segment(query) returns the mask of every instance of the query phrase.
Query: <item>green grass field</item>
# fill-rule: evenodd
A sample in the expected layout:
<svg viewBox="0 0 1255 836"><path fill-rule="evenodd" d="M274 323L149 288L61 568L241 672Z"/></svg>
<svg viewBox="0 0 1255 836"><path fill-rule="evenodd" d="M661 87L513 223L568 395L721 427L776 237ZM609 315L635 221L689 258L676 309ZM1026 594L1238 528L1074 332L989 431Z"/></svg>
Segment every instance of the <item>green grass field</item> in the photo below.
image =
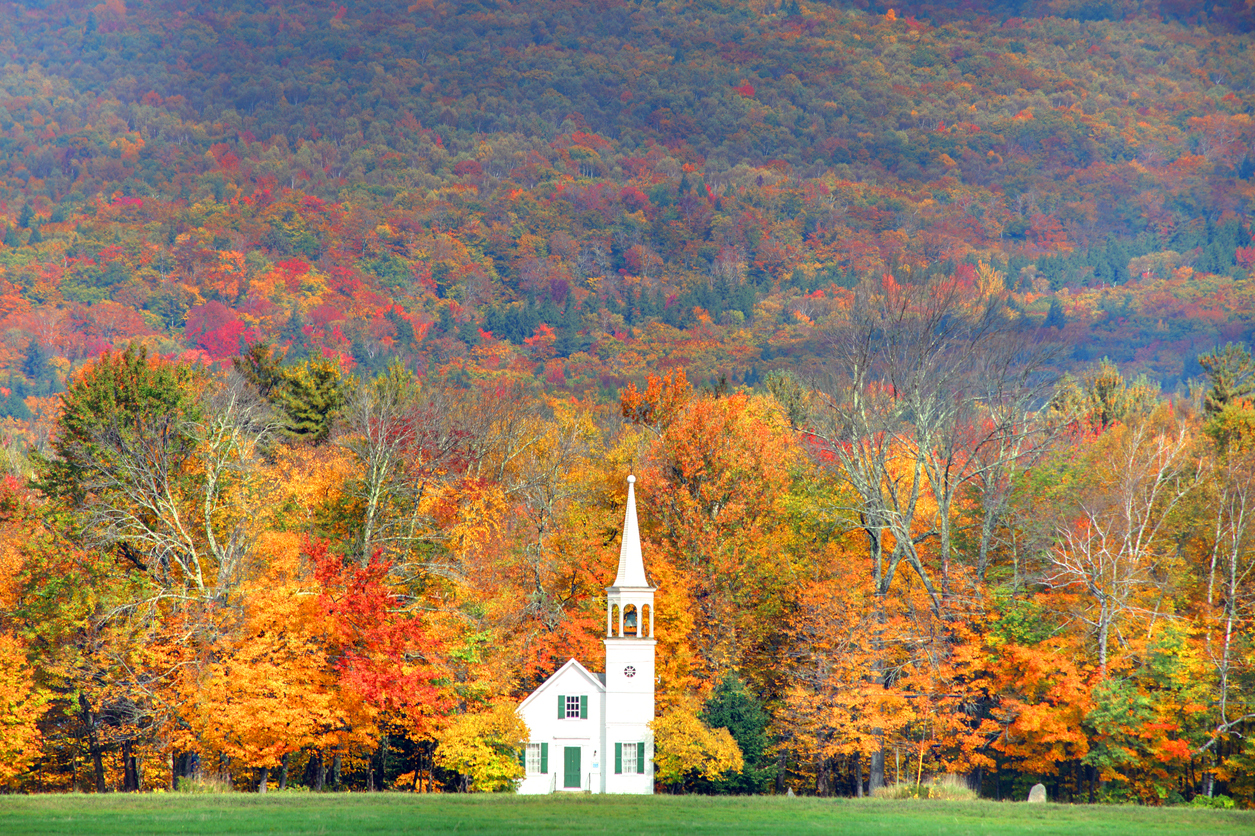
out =
<svg viewBox="0 0 1255 836"><path fill-rule="evenodd" d="M901 801L799 798L615 797L414 796L406 794L120 795L0 796L0 834L261 834L284 833L322 834L431 833L484 834L649 834L887 834L891 836L983 834L1194 834L1255 834L1255 813L1194 809L1010 804L990 802Z"/></svg>

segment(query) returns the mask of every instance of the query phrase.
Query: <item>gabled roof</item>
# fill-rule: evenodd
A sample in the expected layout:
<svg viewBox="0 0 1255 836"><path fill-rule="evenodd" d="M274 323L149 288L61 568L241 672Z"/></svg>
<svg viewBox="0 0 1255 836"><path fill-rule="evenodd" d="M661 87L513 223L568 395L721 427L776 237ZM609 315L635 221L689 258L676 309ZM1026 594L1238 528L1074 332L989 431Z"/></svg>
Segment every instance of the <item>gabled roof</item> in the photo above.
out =
<svg viewBox="0 0 1255 836"><path fill-rule="evenodd" d="M552 684L565 672L569 669L574 669L580 676L584 678L591 687L603 693L605 689L603 676L591 673L575 659L571 658L548 678L519 704L518 710L523 710L543 692L549 689Z"/></svg>
<svg viewBox="0 0 1255 836"><path fill-rule="evenodd" d="M644 569L634 493L635 477L630 475L628 479L628 492L618 571L612 588L650 588Z"/></svg>

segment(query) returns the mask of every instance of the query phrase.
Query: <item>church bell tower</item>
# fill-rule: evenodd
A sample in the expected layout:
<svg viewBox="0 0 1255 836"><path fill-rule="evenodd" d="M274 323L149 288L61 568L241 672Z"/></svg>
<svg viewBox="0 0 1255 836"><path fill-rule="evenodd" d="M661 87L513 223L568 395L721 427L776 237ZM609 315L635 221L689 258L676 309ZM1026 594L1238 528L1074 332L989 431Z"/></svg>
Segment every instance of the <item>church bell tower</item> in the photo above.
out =
<svg viewBox="0 0 1255 836"><path fill-rule="evenodd" d="M603 770L603 792L653 793L653 734L647 725L654 719L655 671L654 600L655 588L650 585L644 570L634 492L635 476L629 476L626 509L617 574L613 585L607 588L607 630L606 635L605 712L602 745L606 766Z"/></svg>

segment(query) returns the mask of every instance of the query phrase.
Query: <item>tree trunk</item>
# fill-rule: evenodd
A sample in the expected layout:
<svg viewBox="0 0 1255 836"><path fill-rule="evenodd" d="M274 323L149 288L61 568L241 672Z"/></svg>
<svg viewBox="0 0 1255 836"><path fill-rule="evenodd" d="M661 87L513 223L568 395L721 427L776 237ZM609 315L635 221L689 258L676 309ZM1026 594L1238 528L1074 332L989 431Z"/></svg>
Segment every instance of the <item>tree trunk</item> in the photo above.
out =
<svg viewBox="0 0 1255 836"><path fill-rule="evenodd" d="M1108 610L1107 600L1104 598L1101 604L1100 611L1099 640L1099 664L1100 674L1105 677L1107 668L1108 650L1108 642L1110 621Z"/></svg>
<svg viewBox="0 0 1255 836"><path fill-rule="evenodd" d="M316 773L316 779L315 792L323 792L325 787L325 782L327 770L324 753L320 749L316 755L317 762Z"/></svg>
<svg viewBox="0 0 1255 836"><path fill-rule="evenodd" d="M134 751L134 741L128 740L123 743L124 792L138 792L141 788L139 765L138 759Z"/></svg>
<svg viewBox="0 0 1255 836"><path fill-rule="evenodd" d="M377 788L382 791L385 787L386 776L387 772L387 760L389 745L389 736L385 734L381 737L379 749L379 770L378 775Z"/></svg>
<svg viewBox="0 0 1255 836"><path fill-rule="evenodd" d="M93 766L95 785L95 791L102 794L106 792L105 777L102 751L96 728L96 717L89 704L84 694L80 692L79 699L80 718L83 723L86 733L89 752Z"/></svg>
<svg viewBox="0 0 1255 836"><path fill-rule="evenodd" d="M342 758L340 748L337 746L333 759L332 768L332 785L338 791L341 787L341 774Z"/></svg>
<svg viewBox="0 0 1255 836"><path fill-rule="evenodd" d="M427 745L427 791L429 794L434 792L434 752L437 745L435 741L430 741Z"/></svg>
<svg viewBox="0 0 1255 836"><path fill-rule="evenodd" d="M874 795L875 791L885 786L885 755L882 741L882 747L872 752L869 761L869 793Z"/></svg>
<svg viewBox="0 0 1255 836"><path fill-rule="evenodd" d="M279 782L279 790L285 790L287 786L288 772L291 752L284 754L281 763Z"/></svg>
<svg viewBox="0 0 1255 836"><path fill-rule="evenodd" d="M864 797L863 776L863 770L861 754L857 753L853 756L854 766L854 777L856 788L856 797L860 798Z"/></svg>
<svg viewBox="0 0 1255 836"><path fill-rule="evenodd" d="M267 792L267 787L269 775L269 767L261 767L258 783L258 794L264 794Z"/></svg>

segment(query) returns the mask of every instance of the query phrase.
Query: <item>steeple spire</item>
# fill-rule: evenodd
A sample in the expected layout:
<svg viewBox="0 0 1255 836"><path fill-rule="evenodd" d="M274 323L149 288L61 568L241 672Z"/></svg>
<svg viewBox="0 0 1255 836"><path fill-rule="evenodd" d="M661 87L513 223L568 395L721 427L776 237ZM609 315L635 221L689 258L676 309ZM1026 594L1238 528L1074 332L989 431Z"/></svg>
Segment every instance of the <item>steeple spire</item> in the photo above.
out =
<svg viewBox="0 0 1255 836"><path fill-rule="evenodd" d="M622 535L620 555L617 575L613 587L622 588L629 587L648 588L649 584L644 570L634 493L635 476L628 475L628 492L625 519Z"/></svg>

